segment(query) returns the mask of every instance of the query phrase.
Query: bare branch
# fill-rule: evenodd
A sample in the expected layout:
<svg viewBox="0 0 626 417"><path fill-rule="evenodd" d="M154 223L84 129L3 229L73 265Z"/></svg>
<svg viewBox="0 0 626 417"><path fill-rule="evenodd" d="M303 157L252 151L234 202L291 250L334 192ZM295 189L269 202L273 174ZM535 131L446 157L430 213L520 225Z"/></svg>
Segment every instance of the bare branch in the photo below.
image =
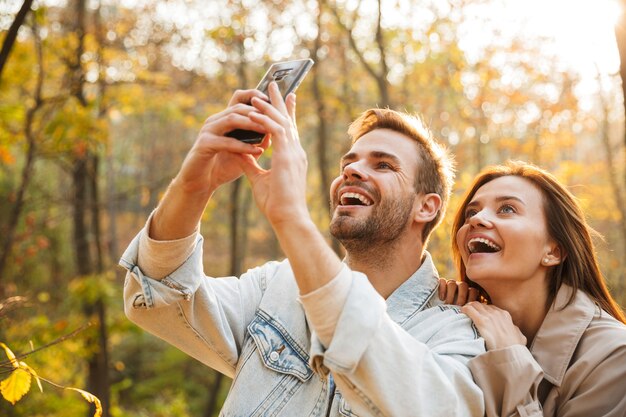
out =
<svg viewBox="0 0 626 417"><path fill-rule="evenodd" d="M10 312L19 308L27 303L28 299L22 296L13 296L1 301L0 304L0 318L1 318Z"/></svg>

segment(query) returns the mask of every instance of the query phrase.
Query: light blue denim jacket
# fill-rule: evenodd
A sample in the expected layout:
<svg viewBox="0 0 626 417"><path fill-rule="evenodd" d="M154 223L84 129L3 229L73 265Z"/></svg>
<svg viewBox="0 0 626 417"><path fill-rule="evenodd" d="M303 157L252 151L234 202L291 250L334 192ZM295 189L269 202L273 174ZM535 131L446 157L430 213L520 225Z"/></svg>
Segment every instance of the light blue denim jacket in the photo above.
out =
<svg viewBox="0 0 626 417"><path fill-rule="evenodd" d="M125 311L130 320L210 367L232 378L233 382L220 416L395 416L484 416L483 394L473 381L466 362L484 351L484 343L467 317L454 308L442 305L437 296L437 273L427 252L419 269L385 301L375 290L364 275L344 267L341 274L349 274L352 282L330 344L325 348L308 325L289 262L270 262L248 271L240 277L210 278L204 275L202 264L202 237L198 235L195 250L183 265L160 281L144 275L137 265L139 237L134 238L119 263L128 270L124 288Z"/></svg>

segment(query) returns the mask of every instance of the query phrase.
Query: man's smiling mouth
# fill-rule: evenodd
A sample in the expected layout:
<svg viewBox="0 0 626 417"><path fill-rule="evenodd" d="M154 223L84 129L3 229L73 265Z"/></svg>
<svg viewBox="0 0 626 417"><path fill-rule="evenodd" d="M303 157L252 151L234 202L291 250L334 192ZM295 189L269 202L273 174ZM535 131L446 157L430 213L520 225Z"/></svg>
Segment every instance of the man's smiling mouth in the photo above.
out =
<svg viewBox="0 0 626 417"><path fill-rule="evenodd" d="M369 206L374 203L367 197L359 193L353 192L345 192L340 197L340 204L343 206L353 205L362 206Z"/></svg>

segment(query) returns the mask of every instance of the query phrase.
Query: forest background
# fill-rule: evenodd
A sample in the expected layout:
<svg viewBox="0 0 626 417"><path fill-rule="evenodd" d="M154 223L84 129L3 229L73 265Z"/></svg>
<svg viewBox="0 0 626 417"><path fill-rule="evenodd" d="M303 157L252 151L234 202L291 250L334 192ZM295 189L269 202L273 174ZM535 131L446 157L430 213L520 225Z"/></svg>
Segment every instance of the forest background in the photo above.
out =
<svg viewBox="0 0 626 417"><path fill-rule="evenodd" d="M456 277L449 249L451 219L463 191L481 167L518 158L544 166L567 184L582 203L593 227L603 236L596 241L602 269L618 302L626 306L626 285L623 278L626 260L626 142L624 132L624 105L619 53L626 40L620 21L624 21L623 4L610 0L413 0L211 0L25 0L0 0L0 339L44 378L58 384L86 389L101 399L104 416L217 416L230 381L131 324L124 316L121 297L124 273L116 264L125 247L144 223L185 156L206 116L223 109L234 89L254 87L271 61L311 57L317 63L298 91L298 126L309 159L308 196L313 219L327 236L328 213L327 190L338 169L338 158L347 149L346 126L362 111L375 105L423 114L437 136L455 153L459 173L449 213L428 246L443 276ZM241 179L217 192L203 218L206 272L214 276L235 275L266 261L283 257L269 225L257 212L246 181ZM34 389L14 405L0 398L0 416L92 416L95 410L76 393L45 384L43 394ZM0 381L12 372L11 362L1 359Z"/></svg>

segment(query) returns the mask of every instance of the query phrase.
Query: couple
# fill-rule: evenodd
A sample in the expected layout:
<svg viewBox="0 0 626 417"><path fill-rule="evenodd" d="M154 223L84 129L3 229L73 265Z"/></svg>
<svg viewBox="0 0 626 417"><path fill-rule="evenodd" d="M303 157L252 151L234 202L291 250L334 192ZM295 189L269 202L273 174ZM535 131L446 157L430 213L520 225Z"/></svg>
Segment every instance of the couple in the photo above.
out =
<svg viewBox="0 0 626 417"><path fill-rule="evenodd" d="M221 414L225 416L538 416L623 416L626 412L626 330L623 315L608 293L598 269L587 225L573 197L547 173L524 163L490 169L476 180L455 220L455 253L462 279L472 281L492 304L468 303L463 314L439 301L437 271L424 245L443 216L453 180L451 161L418 119L386 109L367 110L349 128L353 147L342 157L340 174L331 185L332 217L330 231L347 249L342 263L312 222L306 203L306 159L295 124L295 94L283 101L275 84L271 84L268 97L255 90L237 91L225 110L207 119L179 172L145 226L119 261L128 271L124 292L126 313L132 321L234 380ZM203 240L198 230L201 215L214 190L244 174L249 178L257 205L272 225L287 259L253 268L240 277L206 278L202 263ZM268 133L261 146L249 145L223 135L236 128ZM272 139L272 169L262 169L256 161Z"/></svg>

